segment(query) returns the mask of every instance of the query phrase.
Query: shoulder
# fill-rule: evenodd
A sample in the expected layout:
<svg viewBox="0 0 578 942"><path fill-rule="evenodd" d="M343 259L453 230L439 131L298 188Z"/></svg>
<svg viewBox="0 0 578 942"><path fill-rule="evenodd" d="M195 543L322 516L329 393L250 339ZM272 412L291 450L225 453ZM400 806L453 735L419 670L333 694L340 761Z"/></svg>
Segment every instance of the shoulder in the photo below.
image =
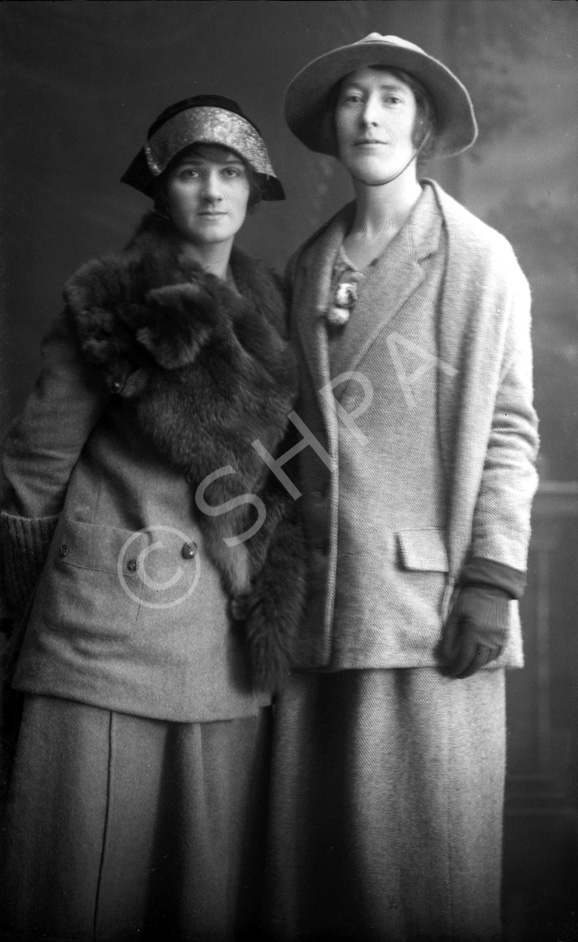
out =
<svg viewBox="0 0 578 942"><path fill-rule="evenodd" d="M290 285L300 269L306 268L309 260L315 253L318 247L324 242L324 238L335 227L345 230L348 226L354 207L354 203L350 202L341 207L336 213L315 230L313 234L303 241L290 256L286 268L286 280Z"/></svg>
<svg viewBox="0 0 578 942"><path fill-rule="evenodd" d="M231 266L237 287L244 299L267 318L269 322L282 334L286 334L286 318L287 302L282 278L275 270L265 264L262 260L254 258L239 248L234 247L231 256Z"/></svg>
<svg viewBox="0 0 578 942"><path fill-rule="evenodd" d="M529 286L510 242L498 231L480 219L447 193L434 181L427 181L433 188L442 217L448 240L448 274L461 283L467 278L478 287L512 289L525 295L529 295Z"/></svg>
<svg viewBox="0 0 578 942"><path fill-rule="evenodd" d="M272 268L259 259L252 256L235 246L231 254L231 266L236 280L243 282L250 283L253 289L256 290L280 292L282 283L280 275Z"/></svg>
<svg viewBox="0 0 578 942"><path fill-rule="evenodd" d="M153 211L147 211L140 220L128 242L117 252L93 259L81 266L66 283L64 289L65 301L74 305L93 302L98 305L105 298L109 301L121 301L135 295L144 295L148 290L184 279L180 255L180 245L177 232L168 221Z"/></svg>
<svg viewBox="0 0 578 942"><path fill-rule="evenodd" d="M502 234L482 220L443 190L441 186L432 180L428 180L434 191L448 235L450 245L455 252L462 253L474 253L478 255L495 257L505 254L510 262L516 256L510 243Z"/></svg>
<svg viewBox="0 0 578 942"><path fill-rule="evenodd" d="M270 301L277 304L284 304L283 282L279 273L259 259L255 258L235 246L231 255L231 266L237 286L242 295L248 300Z"/></svg>

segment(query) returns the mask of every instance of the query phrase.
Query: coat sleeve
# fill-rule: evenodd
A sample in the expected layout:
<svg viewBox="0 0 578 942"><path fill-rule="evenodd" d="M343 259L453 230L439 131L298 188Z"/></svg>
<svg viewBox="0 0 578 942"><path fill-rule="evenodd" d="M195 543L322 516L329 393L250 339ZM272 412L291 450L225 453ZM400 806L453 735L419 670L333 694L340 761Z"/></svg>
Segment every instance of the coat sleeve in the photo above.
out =
<svg viewBox="0 0 578 942"><path fill-rule="evenodd" d="M474 515L470 556L495 561L522 572L526 569L530 530L531 505L538 481L535 464L538 450L538 421L533 405L532 361L530 327L530 289L512 253L508 273L509 287L500 300L507 322L504 351L480 485Z"/></svg>
<svg viewBox="0 0 578 942"><path fill-rule="evenodd" d="M99 376L82 362L68 319L63 312L47 334L42 345L43 367L21 415L11 424L3 445L1 465L1 506L0 525L2 592L9 604L19 611L24 608L38 579L55 525L63 505L72 470L88 437L106 405L110 395Z"/></svg>

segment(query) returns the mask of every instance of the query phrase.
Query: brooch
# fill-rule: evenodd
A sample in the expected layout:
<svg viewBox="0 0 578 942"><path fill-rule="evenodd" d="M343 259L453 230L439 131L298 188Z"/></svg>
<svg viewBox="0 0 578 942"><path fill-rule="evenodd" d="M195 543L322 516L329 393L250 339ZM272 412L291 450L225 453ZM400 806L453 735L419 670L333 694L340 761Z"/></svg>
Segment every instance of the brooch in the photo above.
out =
<svg viewBox="0 0 578 942"><path fill-rule="evenodd" d="M349 319L352 310L358 298L358 286L356 281L350 282L342 282L337 285L334 295L334 301L326 316L329 323L335 326L343 326Z"/></svg>

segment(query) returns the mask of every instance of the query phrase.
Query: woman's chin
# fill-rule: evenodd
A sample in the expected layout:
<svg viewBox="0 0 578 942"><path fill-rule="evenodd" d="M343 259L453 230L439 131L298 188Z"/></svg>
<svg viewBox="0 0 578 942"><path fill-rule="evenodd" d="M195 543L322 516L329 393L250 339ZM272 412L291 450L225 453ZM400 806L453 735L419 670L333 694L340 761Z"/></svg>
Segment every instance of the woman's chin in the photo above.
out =
<svg viewBox="0 0 578 942"><path fill-rule="evenodd" d="M385 185L396 179L400 179L403 174L403 168L396 167L374 173L365 171L349 171L352 178L358 182L367 186L374 187Z"/></svg>
<svg viewBox="0 0 578 942"><path fill-rule="evenodd" d="M378 160L369 156L364 158L355 160L342 161L345 168L354 180L369 186L378 186L386 183L400 175L404 172L407 162L396 160Z"/></svg>

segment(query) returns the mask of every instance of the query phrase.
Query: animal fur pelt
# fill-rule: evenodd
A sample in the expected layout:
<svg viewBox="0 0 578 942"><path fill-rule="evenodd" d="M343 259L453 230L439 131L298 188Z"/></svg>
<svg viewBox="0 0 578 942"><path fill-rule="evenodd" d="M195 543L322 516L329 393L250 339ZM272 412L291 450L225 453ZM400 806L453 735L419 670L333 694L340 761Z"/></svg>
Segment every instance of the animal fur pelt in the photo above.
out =
<svg viewBox="0 0 578 942"><path fill-rule="evenodd" d="M235 249L230 261L238 292L182 256L177 234L170 223L153 213L146 215L123 253L87 263L65 285L65 298L85 360L101 369L112 393L131 401L142 433L172 465L182 471L190 483L210 553L220 571L230 601L232 617L243 622L251 650L256 686L268 688L278 683L291 662L291 653L304 595L304 548L295 504L251 444L258 439L271 455L281 453L297 389L297 367L286 337L284 298L278 284L266 268Z"/></svg>

